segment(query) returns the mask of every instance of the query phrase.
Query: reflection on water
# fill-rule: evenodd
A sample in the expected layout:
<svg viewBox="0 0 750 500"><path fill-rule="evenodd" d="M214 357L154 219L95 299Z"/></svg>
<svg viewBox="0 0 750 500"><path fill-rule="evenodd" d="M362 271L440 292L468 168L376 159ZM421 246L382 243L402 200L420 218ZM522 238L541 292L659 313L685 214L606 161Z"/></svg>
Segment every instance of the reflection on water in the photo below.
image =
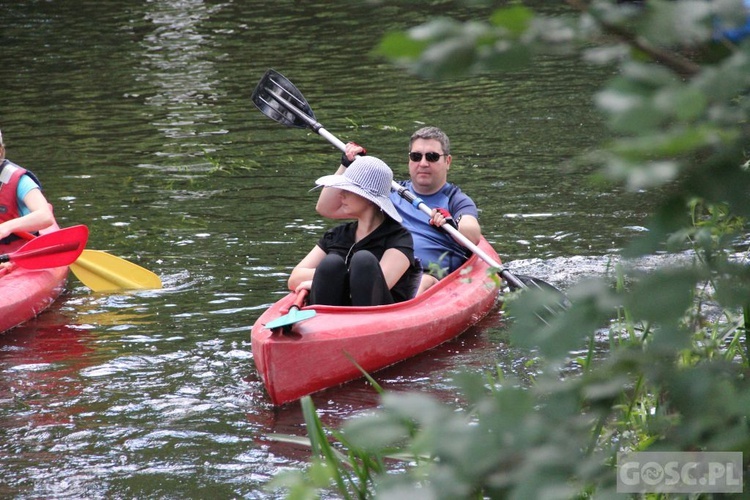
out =
<svg viewBox="0 0 750 500"><path fill-rule="evenodd" d="M202 32L202 26L221 11L221 5L207 5L203 0L154 2L143 18L151 24L151 31L145 35L135 54L135 59L141 59L141 67L135 76L136 81L146 84L144 104L153 110L149 114L153 125L165 138L162 155L167 154L172 157L191 156L187 147L192 145L192 151L200 151L204 142L201 136L207 134L225 134L228 130L220 128L221 120L211 103L216 102L221 96L217 94L218 76L215 66L216 55L211 47L212 41L208 34ZM205 131L206 125L217 127L212 131ZM192 138L187 141L178 140Z"/></svg>
<svg viewBox="0 0 750 500"><path fill-rule="evenodd" d="M484 232L513 270L566 287L585 272L601 273L615 250L640 229L646 206L642 197L589 187L584 173L569 170L567 160L599 141L604 128L590 107L592 92L607 75L564 56L545 58L526 71L436 83L417 79L368 55L386 30L418 24L431 15L485 16L488 9L459 2L353 3L341 0L300 2L174 0L106 2L83 0L76 2L12 2L4 6L3 56L23 63L4 73L0 120L10 158L38 173L62 225L88 224L89 244L157 272L165 285L161 291L95 294L71 277L68 290L51 311L0 338L0 496L20 498L163 497L268 497L261 487L278 471L302 466L307 450L264 440L268 433L303 434L304 427L298 404L272 409L253 364L248 331L261 312L284 293L287 274L331 223L314 213L313 180L336 169L340 153L312 131L285 128L260 115L249 100L253 87L268 68L280 70L302 90L323 125L343 141L354 140L390 164L399 178L407 175L405 156L409 134L426 123L443 127L453 139L452 179L478 202ZM450 378L456 369L469 367L530 377L527 355L507 345L505 320L499 310L454 341L376 374L385 389L427 391L446 401L458 401ZM361 379L316 395L312 398L327 426L378 406L376 392Z"/></svg>

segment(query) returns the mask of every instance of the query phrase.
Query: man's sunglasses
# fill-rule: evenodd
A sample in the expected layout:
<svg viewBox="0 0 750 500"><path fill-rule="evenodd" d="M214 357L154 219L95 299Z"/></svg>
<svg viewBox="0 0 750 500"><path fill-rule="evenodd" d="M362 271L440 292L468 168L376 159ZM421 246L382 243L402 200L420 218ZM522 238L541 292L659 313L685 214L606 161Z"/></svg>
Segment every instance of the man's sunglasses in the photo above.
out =
<svg viewBox="0 0 750 500"><path fill-rule="evenodd" d="M436 152L429 152L424 154L425 157L428 162L437 162L441 156L448 156L444 154L442 155ZM419 152L409 152L409 158L411 161L418 162L422 160L423 154Z"/></svg>

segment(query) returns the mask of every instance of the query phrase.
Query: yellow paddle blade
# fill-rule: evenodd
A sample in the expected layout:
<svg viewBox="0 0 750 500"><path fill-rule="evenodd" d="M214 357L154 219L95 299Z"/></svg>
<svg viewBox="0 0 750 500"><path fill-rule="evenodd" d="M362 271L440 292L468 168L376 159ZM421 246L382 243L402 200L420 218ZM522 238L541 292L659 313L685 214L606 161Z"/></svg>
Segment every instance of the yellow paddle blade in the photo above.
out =
<svg viewBox="0 0 750 500"><path fill-rule="evenodd" d="M70 267L74 275L85 285L96 292L135 289L157 289L163 287L160 278L154 273L128 261L110 254L103 251L85 249L81 255Z"/></svg>

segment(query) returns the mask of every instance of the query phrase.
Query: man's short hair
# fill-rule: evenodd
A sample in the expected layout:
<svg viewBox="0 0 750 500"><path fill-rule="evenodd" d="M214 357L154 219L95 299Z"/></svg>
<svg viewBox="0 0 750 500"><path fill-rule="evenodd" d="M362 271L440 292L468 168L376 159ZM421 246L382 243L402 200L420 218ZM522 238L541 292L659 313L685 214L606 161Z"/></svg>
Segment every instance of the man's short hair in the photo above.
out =
<svg viewBox="0 0 750 500"><path fill-rule="evenodd" d="M450 141L447 135L439 128L432 126L427 126L420 129L413 133L410 139L409 147L410 149L414 141L418 139L431 140L435 140L439 141L443 149L443 154L450 155Z"/></svg>

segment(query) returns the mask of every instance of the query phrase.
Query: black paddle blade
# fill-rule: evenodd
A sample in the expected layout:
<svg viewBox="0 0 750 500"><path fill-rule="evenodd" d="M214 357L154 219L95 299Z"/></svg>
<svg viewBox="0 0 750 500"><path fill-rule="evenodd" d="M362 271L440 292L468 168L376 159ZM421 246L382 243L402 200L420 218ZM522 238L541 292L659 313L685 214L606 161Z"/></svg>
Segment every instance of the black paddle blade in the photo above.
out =
<svg viewBox="0 0 750 500"><path fill-rule="evenodd" d="M543 310L537 314L544 323L547 323L546 319L570 308L571 304L566 295L560 290L551 284L538 278L525 275L516 275L514 276L525 285L527 291L542 291L547 293L551 299L549 304L544 305ZM512 292L519 289L517 288L510 287Z"/></svg>
<svg viewBox="0 0 750 500"><path fill-rule="evenodd" d="M260 111L268 117L284 125L299 128L306 128L310 126L310 122L299 116L290 109L289 105L307 115L315 123L314 113L300 91L285 76L269 68L256 87L251 97L253 102ZM287 107L283 103L288 103Z"/></svg>
<svg viewBox="0 0 750 500"><path fill-rule="evenodd" d="M551 284L538 278L530 276L524 275L520 275L516 274L515 277L519 279L527 288L534 289L538 289L551 291L561 295L564 293Z"/></svg>

